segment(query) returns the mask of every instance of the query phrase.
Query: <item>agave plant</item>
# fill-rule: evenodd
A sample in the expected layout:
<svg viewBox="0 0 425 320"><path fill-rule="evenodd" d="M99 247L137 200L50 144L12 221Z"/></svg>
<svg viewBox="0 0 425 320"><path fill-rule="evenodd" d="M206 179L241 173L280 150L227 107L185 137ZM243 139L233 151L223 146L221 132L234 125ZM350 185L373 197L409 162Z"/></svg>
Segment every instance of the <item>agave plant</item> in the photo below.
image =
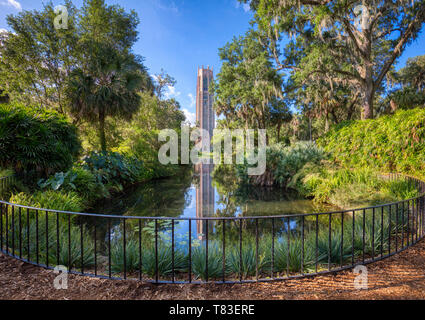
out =
<svg viewBox="0 0 425 320"><path fill-rule="evenodd" d="M317 240L317 248L319 256L319 261L323 263L328 263L329 261L333 264L338 264L342 261L343 262L347 261L351 257L352 253L351 244L347 240L343 238L340 230L332 230L330 240L329 242L329 232L319 232Z"/></svg>
<svg viewBox="0 0 425 320"><path fill-rule="evenodd" d="M229 272L237 275L241 274L243 278L245 278L256 275L257 265L257 256L256 245L254 241L248 241L243 241L242 250L241 252L238 246L232 246L226 256L226 261ZM266 253L264 251L258 255L258 269L260 274L267 266L268 262Z"/></svg>
<svg viewBox="0 0 425 320"><path fill-rule="evenodd" d="M125 260L124 257L124 249L122 241L115 241L111 249L111 270L114 272L119 273L124 271L124 260L125 262L125 268L127 272L133 272L139 270L140 266L139 247L138 241L134 240L135 239L131 239L126 242L125 253Z"/></svg>
<svg viewBox="0 0 425 320"><path fill-rule="evenodd" d="M279 273L286 272L289 268L289 272L301 272L303 269L304 273L313 267L315 260L315 252L311 244L304 242L304 257L302 253L303 251L303 244L301 239L297 238L289 240L289 243L286 238L281 240L275 245L274 270Z"/></svg>
<svg viewBox="0 0 425 320"><path fill-rule="evenodd" d="M168 276L172 274L173 268L173 252L171 246L166 246L163 244L158 245L158 259L156 259L156 251L154 247L149 247L143 251L143 264L142 268L144 273L152 277L156 275L156 265L158 262L158 274L164 276ZM188 268L188 259L186 253L180 250L174 250L174 272L186 272Z"/></svg>
<svg viewBox="0 0 425 320"><path fill-rule="evenodd" d="M208 279L216 279L222 277L223 273L223 256L221 247L217 243L213 243L209 245L208 252ZM206 250L205 246L201 246L195 248L192 254L192 271L196 277L205 280L207 276L206 269L207 264L206 261ZM224 272L227 276L227 267L225 266Z"/></svg>

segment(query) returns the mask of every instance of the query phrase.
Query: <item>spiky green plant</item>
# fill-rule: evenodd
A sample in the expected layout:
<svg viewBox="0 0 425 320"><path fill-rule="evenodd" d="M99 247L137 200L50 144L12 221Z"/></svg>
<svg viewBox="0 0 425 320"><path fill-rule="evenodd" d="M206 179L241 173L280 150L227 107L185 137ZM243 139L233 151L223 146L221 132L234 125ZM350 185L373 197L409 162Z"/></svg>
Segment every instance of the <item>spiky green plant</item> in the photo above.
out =
<svg viewBox="0 0 425 320"><path fill-rule="evenodd" d="M301 239L297 238L289 240L289 250L288 247L288 241L286 238L279 240L275 246L275 255L274 270L279 273L283 272L287 272L289 267L289 272L297 272L297 273L302 271L307 272L312 268L315 262L315 253L312 246L305 240L304 247L304 262L302 255L303 247Z"/></svg>
<svg viewBox="0 0 425 320"><path fill-rule="evenodd" d="M163 244L158 245L158 271L159 275L168 276L172 274L173 267L172 260L172 246L166 246ZM143 250L143 264L142 268L144 273L152 277L156 275L156 261L155 248L152 246ZM186 272L188 268L188 259L186 253L181 250L175 250L174 255L174 272Z"/></svg>
<svg viewBox="0 0 425 320"><path fill-rule="evenodd" d="M230 273L237 275L241 273L243 278L245 278L256 275L257 262L256 245L254 241L250 240L245 240L242 245L242 252L237 244L232 245L228 251L226 258L226 262ZM258 269L260 274L266 267L268 263L265 252L260 252L258 256Z"/></svg>
<svg viewBox="0 0 425 320"><path fill-rule="evenodd" d="M126 272L133 272L139 270L140 264L139 266L140 261L139 252L139 246L138 241L133 239L128 240L126 243L125 259L126 265ZM111 270L117 273L124 271L124 249L122 241L115 241L112 246L111 251L111 263L112 261Z"/></svg>
<svg viewBox="0 0 425 320"><path fill-rule="evenodd" d="M209 279L216 279L222 277L223 273L223 253L221 247L217 243L213 243L209 245L208 252L208 275ZM192 271L196 278L206 279L206 265L207 267L206 258L206 246L201 246L196 248L195 248L192 254ZM227 267L224 268L225 276L227 273Z"/></svg>
<svg viewBox="0 0 425 320"><path fill-rule="evenodd" d="M318 234L317 248L319 256L319 261L323 263L328 263L329 261L333 264L339 264L342 260L342 262L346 262L351 256L352 252L351 245L347 240L342 238L342 234L340 230L333 230L331 233L330 243L329 240L329 231L323 231ZM343 242L340 240L344 240Z"/></svg>

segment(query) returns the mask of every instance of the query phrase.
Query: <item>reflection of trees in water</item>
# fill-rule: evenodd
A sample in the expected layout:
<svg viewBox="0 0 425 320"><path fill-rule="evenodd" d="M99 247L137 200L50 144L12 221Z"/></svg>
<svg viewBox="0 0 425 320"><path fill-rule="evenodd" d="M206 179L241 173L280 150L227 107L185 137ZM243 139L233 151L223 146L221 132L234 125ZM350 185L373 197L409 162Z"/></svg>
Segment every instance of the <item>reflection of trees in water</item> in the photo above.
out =
<svg viewBox="0 0 425 320"><path fill-rule="evenodd" d="M255 216L266 216L276 214L276 212L267 212L272 206L265 207L265 203L271 205L274 203L285 202L290 210L291 205L298 206L294 212L300 213L304 199L297 192L278 188L273 188L245 186L238 185L238 180L230 166L220 166L213 172L213 184L219 194L218 203L221 207L215 211L215 217L232 217L240 214L246 217L250 215L249 208L254 209L258 206L263 208L265 212L255 212ZM242 227L242 238L255 237L258 228L258 237L271 236L274 228L275 238L286 237L289 229L292 237L299 237L304 233L305 234L316 231L317 226L316 221L316 216L294 217L289 218L282 218L268 219L243 219L241 225L239 220L226 222L226 240L239 241L240 233L240 227ZM212 237L218 240L222 241L223 227L223 221L214 222ZM329 215L319 216L318 223L319 229L329 225ZM333 228L338 228L340 225L340 218L336 214L332 219ZM323 205L317 205L317 210L323 209ZM313 208L314 206L309 202L307 207Z"/></svg>
<svg viewBox="0 0 425 320"><path fill-rule="evenodd" d="M186 168L177 176L172 179L165 179L148 182L126 191L125 194L119 195L107 200L101 201L92 212L99 212L106 214L133 216L164 217L176 217L180 216L184 209L192 200L188 191L191 185L192 175L192 171Z"/></svg>
<svg viewBox="0 0 425 320"><path fill-rule="evenodd" d="M269 202L276 202L293 200L301 197L295 192L293 192L279 188L263 188L243 185L239 185L238 180L234 173L233 169L229 166L220 166L213 172L213 184L218 193L219 197L218 203L222 208L216 210L216 216L223 217L228 217L235 216L237 212L243 215L248 215L248 206L256 201Z"/></svg>
<svg viewBox="0 0 425 320"><path fill-rule="evenodd" d="M234 174L233 169L229 166L218 166L214 172L212 173L213 177L213 186L217 191L219 197L218 200L217 205L223 208L216 209L215 214L218 217L232 217L236 215L238 211L238 208L241 202L237 200L236 193L238 187L237 180Z"/></svg>
<svg viewBox="0 0 425 320"><path fill-rule="evenodd" d="M110 215L140 216L155 217L177 217L181 215L184 209L192 200L188 191L191 186L192 178L192 170L184 168L179 174L172 179L164 179L145 183L127 190L122 194L114 196L110 199L103 200L96 204L92 212ZM96 236L100 243L106 245L105 239L109 236L108 227L109 222L113 239L122 237L123 219L114 219L83 217L83 221L93 233L96 225ZM139 228L141 228L146 239L153 239L153 235L155 228L155 224L154 220L148 220L128 219L126 222L126 235L129 237L138 237ZM163 233L171 229L171 221L159 221L157 225L158 233Z"/></svg>
<svg viewBox="0 0 425 320"><path fill-rule="evenodd" d="M199 181L199 177L190 170L183 170L179 176L167 179L150 182L129 190L125 194L110 200L103 201L92 211L107 214L133 216L158 217L179 217L192 201L190 187ZM297 198L297 195L277 188L264 188L242 187L238 185L237 179L233 173L225 170L216 171L214 171L211 189L216 188L218 196L213 217L222 217L249 216L256 208L259 213L255 216L275 214L273 205ZM255 236L258 223L258 233L260 237L266 235L270 236L272 232L272 219L242 219L242 226L243 238ZM138 233L141 227L143 237L150 240L154 239L155 223L153 219L145 219L140 221L131 219L126 221L127 233L128 237L138 237ZM106 219L85 219L89 226L97 225L97 235L99 239L106 239L108 232ZM234 221L226 220L226 239L238 241L240 224L238 219ZM222 240L223 221L209 221L209 231L210 239ZM287 234L288 226L288 219L275 218L274 223L274 231L277 238ZM289 228L294 236L299 236L302 232L301 218L289 218ZM157 226L159 235L171 234L172 225L170 221L158 221ZM122 234L123 222L115 219L111 224L113 236L119 238ZM307 216L304 220L304 231L314 230L315 222ZM175 221L175 231L180 224L187 229L186 222ZM320 221L320 225L326 225L327 221ZM195 221L191 230L196 230ZM199 229L198 233L202 233L205 228ZM215 201L215 199L205 198L209 201ZM294 205L300 205L297 201ZM286 206L291 205L288 201Z"/></svg>

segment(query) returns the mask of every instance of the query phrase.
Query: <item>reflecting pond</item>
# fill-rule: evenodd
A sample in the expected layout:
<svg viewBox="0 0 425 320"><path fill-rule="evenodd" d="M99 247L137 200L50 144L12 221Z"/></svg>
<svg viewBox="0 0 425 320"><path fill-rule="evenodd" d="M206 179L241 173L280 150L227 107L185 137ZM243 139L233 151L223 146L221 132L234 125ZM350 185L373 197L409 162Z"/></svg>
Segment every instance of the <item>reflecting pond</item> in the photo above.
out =
<svg viewBox="0 0 425 320"><path fill-rule="evenodd" d="M101 202L95 206L91 212L115 215L154 217L195 218L206 217L241 217L286 215L330 211L339 209L328 205L318 204L310 200L301 197L294 192L277 188L240 188L236 185L235 178L231 176L223 177L226 179L214 179L212 174L214 169L213 165L201 165L192 170L184 170L176 177L149 182L129 190L123 194ZM192 238L203 239L207 222L202 223L194 221L191 227ZM179 220L176 224L175 234L182 237L189 232L189 225L187 221ZM210 221L210 232L214 233L214 222ZM291 221L290 228L296 228L296 221Z"/></svg>

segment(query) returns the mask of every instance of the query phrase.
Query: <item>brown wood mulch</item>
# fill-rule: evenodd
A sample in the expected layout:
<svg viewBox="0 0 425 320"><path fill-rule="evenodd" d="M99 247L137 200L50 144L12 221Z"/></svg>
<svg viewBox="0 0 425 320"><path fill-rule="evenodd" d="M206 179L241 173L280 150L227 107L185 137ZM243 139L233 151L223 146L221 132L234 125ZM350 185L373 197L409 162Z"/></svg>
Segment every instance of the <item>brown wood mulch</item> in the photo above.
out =
<svg viewBox="0 0 425 320"><path fill-rule="evenodd" d="M160 299L185 300L248 300L339 299L425 299L425 242L422 241L415 246L395 256L368 266L368 290L358 290L354 288L354 280L356 276L351 270L335 274L325 275L302 279L293 279L281 282L237 285L221 285L217 284L199 285L156 285L133 281L121 281L98 279L73 275L69 275L68 290L55 290L53 283L56 276L53 272L18 261L4 255L0 254L0 299L38 299L61 300L106 300L110 299L119 300L156 300Z"/></svg>

